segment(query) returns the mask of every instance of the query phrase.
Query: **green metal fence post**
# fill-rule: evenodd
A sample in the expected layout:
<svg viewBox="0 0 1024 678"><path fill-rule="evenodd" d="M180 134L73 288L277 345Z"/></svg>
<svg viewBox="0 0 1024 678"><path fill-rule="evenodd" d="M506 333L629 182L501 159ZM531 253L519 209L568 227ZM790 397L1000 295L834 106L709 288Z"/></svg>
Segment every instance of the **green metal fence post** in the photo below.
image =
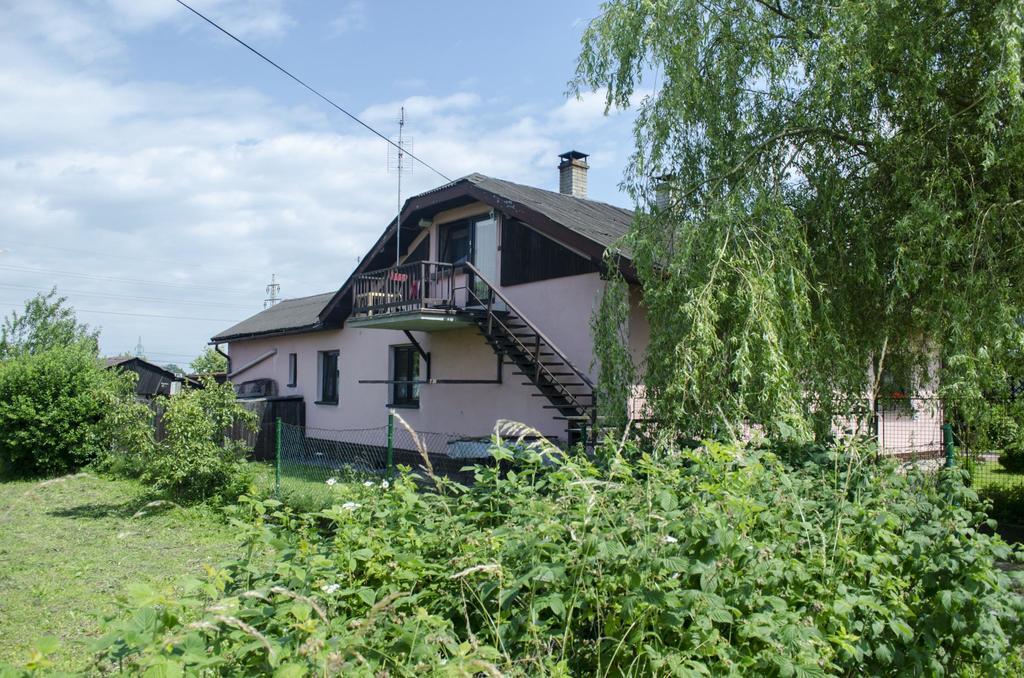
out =
<svg viewBox="0 0 1024 678"><path fill-rule="evenodd" d="M943 426L943 435L946 459L945 464L945 468L952 468L955 462L954 457L954 445L952 427L950 423L945 423Z"/></svg>
<svg viewBox="0 0 1024 678"><path fill-rule="evenodd" d="M275 419L275 497L280 498L280 473L281 469L282 427L281 417Z"/></svg>
<svg viewBox="0 0 1024 678"><path fill-rule="evenodd" d="M394 474L394 411L389 409L387 429L387 445L386 456L387 474L390 476Z"/></svg>

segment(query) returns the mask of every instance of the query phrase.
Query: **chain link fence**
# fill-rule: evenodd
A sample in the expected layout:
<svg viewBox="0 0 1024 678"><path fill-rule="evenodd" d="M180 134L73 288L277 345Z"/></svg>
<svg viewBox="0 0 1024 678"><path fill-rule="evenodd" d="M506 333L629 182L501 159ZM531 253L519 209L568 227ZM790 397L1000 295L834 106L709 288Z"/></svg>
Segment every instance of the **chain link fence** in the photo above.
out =
<svg viewBox="0 0 1024 678"><path fill-rule="evenodd" d="M490 438L467 438L464 434L411 431L389 416L388 425L374 428L342 430L311 428L277 422L275 429L275 456L257 472L257 489L264 495L277 497L290 505L309 509L329 506L335 499L334 485L345 482L382 482L403 467L425 478L430 474L446 477L461 483L472 482L472 465L493 463Z"/></svg>
<svg viewBox="0 0 1024 678"><path fill-rule="evenodd" d="M951 401L933 397L903 396L862 403L835 421L834 429L876 440L879 455L895 459L904 467L929 472L954 464L969 471L972 486L993 503L993 515L1003 521L1024 524L1024 398L980 401ZM468 467L478 464L493 464L489 438L472 438L457 433L411 432L390 416L388 426L343 430L309 428L288 424L270 424L272 430L263 432L274 444L258 474L258 489L269 496L277 496L293 504L320 506L330 503L333 484L348 481L381 481L403 466L425 477L428 470L462 483L472 482L473 472ZM650 434L654 422L645 422L643 430ZM644 438L639 428L633 432L640 439Z"/></svg>

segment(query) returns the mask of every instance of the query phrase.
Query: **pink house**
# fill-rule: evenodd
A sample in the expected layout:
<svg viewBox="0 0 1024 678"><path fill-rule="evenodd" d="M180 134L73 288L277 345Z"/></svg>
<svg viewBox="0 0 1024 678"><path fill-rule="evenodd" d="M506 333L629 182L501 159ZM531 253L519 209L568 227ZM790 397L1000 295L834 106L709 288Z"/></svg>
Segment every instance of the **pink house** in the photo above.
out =
<svg viewBox="0 0 1024 678"><path fill-rule="evenodd" d="M474 438L489 436L499 418L525 423L553 440L573 442L593 423L595 371L590 321L604 285L601 274L604 251L628 231L633 211L586 199L587 155L573 151L560 155L558 193L474 173L410 199L338 291L283 301L212 337L211 343L228 344L230 378L241 395L301 399L307 428L320 430L318 436L343 440L346 432L384 426L393 408L416 430ZM942 410L915 406L880 411L877 431L881 447L891 453L931 453L941 449ZM631 351L638 365L645 360L649 329L638 285L633 287L628 335ZM642 415L642 389L638 387L634 413Z"/></svg>
<svg viewBox="0 0 1024 678"><path fill-rule="evenodd" d="M214 336L212 343L228 343L230 378L243 393L302 398L307 427L337 431L383 426L392 407L416 430L479 437L490 435L498 418L520 421L561 442L574 440L592 422L595 373L589 321L602 289L601 264L605 249L625 233L632 220L632 211L586 198L587 156L574 151L561 155L559 193L474 174L409 199L402 209L399 228L394 220L338 291L282 302ZM631 341L641 356L647 335L645 316L637 311Z"/></svg>

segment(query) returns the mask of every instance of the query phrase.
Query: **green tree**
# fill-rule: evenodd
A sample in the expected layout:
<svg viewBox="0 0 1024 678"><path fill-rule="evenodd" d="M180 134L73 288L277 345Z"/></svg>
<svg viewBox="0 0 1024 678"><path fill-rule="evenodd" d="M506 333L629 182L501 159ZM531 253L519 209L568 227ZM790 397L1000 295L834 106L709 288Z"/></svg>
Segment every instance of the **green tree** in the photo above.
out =
<svg viewBox="0 0 1024 678"><path fill-rule="evenodd" d="M67 298L59 295L55 286L47 293L39 293L25 303L23 312L12 311L0 326L0 360L23 354L35 354L57 347L62 347L84 342L92 347L94 354L98 349L99 330L91 330L88 325L79 323L75 315L74 308L67 304Z"/></svg>
<svg viewBox="0 0 1024 678"><path fill-rule="evenodd" d="M96 357L94 347L87 342L80 342L65 346L58 346L34 353L23 353L0 362L0 473L14 476L57 475L73 471L108 453L129 454L145 458L151 445L151 412L146 405L136 402L134 396L135 374L105 369Z"/></svg>
<svg viewBox="0 0 1024 678"><path fill-rule="evenodd" d="M191 369L196 373L201 374L205 374L217 372L225 372L227 369L227 359L222 355L213 347L207 347L202 354L193 360L190 364Z"/></svg>
<svg viewBox="0 0 1024 678"><path fill-rule="evenodd" d="M257 426L257 416L238 403L231 383L218 384L210 377L204 377L202 388L184 390L181 394L162 399L163 411L162 415L166 436L147 457L135 460L140 477L146 482L181 499L207 499L217 495L232 500L244 491L248 480L246 456L251 450L251 445L230 435L231 430L254 432Z"/></svg>
<svg viewBox="0 0 1024 678"><path fill-rule="evenodd" d="M920 381L932 356L941 355L940 377L946 391L969 396L1003 383L1021 352L1024 303L1024 84L1022 78L1024 3L1020 0L837 0L825 3L802 0L611 0L586 31L571 91L602 90L608 108L638 104L634 150L622 185L642 208L622 248L632 255L650 318L651 339L645 377L656 416L696 432L714 432L741 420L823 426L829 415L846 409L849 399L879 392L879 375L893 355L913 366Z"/></svg>

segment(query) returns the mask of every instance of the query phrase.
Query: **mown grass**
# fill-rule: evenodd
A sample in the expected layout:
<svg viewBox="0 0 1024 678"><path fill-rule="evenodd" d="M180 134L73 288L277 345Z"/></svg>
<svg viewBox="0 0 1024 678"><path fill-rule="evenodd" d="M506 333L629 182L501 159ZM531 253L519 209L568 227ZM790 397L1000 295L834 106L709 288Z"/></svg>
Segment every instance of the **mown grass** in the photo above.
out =
<svg viewBox="0 0 1024 678"><path fill-rule="evenodd" d="M339 491L341 486L348 483L359 483L370 482L378 484L385 478L380 474L358 471L346 467L339 469L299 464L283 463L280 475L280 495L276 491L276 480L274 462L253 462L250 466L253 476L253 485L260 496L278 498L294 510L301 511L318 511L339 502Z"/></svg>
<svg viewBox="0 0 1024 678"><path fill-rule="evenodd" d="M989 515L999 523L998 531L1010 542L1024 542L1024 473L1017 473L1006 470L997 460L977 461L970 470L972 485L979 495L990 502Z"/></svg>
<svg viewBox="0 0 1024 678"><path fill-rule="evenodd" d="M217 563L235 556L236 544L232 531L217 511L207 508L182 508L170 503L147 506L157 498L138 482L82 474L42 482L0 482L0 662L22 663L39 637L56 636L61 646L52 657L56 669L79 671L88 668L92 655L85 641L99 633L104 616L117 611L117 599L132 582L169 587L182 575L202 575L204 563Z"/></svg>
<svg viewBox="0 0 1024 678"><path fill-rule="evenodd" d="M978 491L991 490L1006 490L1024 486L1024 473L1017 473L1006 470L998 461L980 461L975 464L972 473L972 479L974 486Z"/></svg>

